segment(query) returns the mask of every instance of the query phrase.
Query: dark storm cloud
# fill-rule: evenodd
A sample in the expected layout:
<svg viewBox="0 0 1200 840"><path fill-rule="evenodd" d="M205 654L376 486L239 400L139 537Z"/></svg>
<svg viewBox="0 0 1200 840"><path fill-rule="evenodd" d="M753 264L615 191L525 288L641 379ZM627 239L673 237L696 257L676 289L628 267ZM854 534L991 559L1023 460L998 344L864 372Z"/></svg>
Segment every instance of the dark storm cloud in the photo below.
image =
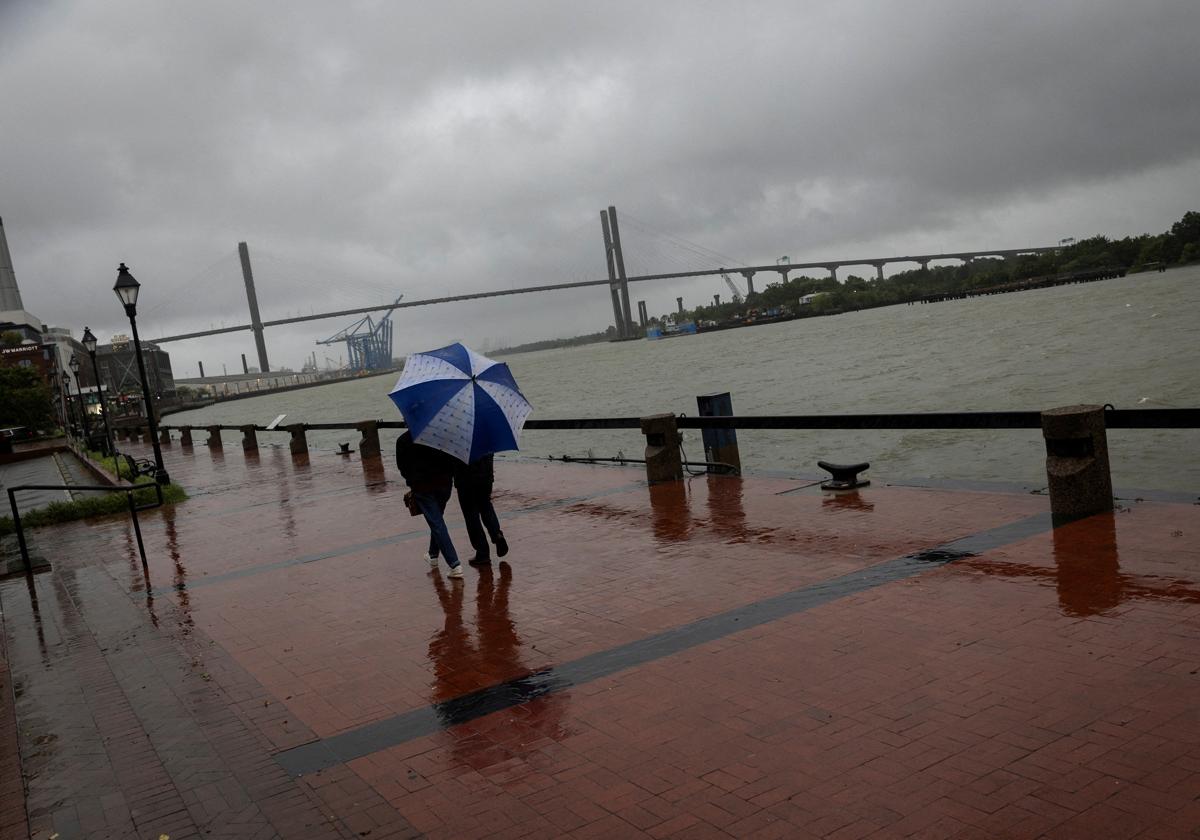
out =
<svg viewBox="0 0 1200 840"><path fill-rule="evenodd" d="M128 260L150 291L147 333L160 334L246 320L235 243L249 240L267 317L382 301L604 276L597 212L611 202L630 215L627 246L632 270L674 270L702 259L651 234L655 229L745 261L853 256L933 242L952 248L1039 244L1070 232L1123 234L1162 229L1189 207L1196 180L1200 106L1193 90L1200 66L1192 41L1200 26L1200 5L1179 3L630 3L272 4L120 2L0 5L0 87L6 94L0 133L0 203L26 305L52 323L121 328L109 289L117 261ZM497 302L494 306L411 310L401 315L403 350L448 337L513 341L601 328L610 320L604 291ZM293 364L338 322L268 335L275 361ZM236 336L180 348L190 355L234 360L250 338ZM678 292L699 300L722 288L709 284L641 289L661 312Z"/></svg>

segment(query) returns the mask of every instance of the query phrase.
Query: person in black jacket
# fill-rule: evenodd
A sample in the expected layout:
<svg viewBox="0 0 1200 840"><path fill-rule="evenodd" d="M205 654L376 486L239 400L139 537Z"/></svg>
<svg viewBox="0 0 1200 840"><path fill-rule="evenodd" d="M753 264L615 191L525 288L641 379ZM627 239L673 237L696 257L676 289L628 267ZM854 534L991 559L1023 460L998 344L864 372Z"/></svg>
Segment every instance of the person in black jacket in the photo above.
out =
<svg viewBox="0 0 1200 840"><path fill-rule="evenodd" d="M500 527L499 521L491 500L494 477L493 455L489 454L469 464L455 459L454 483L470 541L476 553L469 563L476 566L490 564L489 536L496 547L497 556L504 557L508 551L508 546Z"/></svg>
<svg viewBox="0 0 1200 840"><path fill-rule="evenodd" d="M439 564L439 555L444 557L450 569L449 578L462 579L461 565L444 519L444 511L451 494L454 465L459 461L448 454L413 441L410 432L406 430L397 440L396 447L397 465L428 525L431 533L428 551L425 558L435 569Z"/></svg>

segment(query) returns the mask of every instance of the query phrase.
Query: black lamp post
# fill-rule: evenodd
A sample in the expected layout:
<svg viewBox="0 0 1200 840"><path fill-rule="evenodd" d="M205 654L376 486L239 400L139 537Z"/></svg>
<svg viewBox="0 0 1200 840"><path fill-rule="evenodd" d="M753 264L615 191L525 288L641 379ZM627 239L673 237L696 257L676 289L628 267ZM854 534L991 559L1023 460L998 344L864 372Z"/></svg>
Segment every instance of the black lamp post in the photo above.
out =
<svg viewBox="0 0 1200 840"><path fill-rule="evenodd" d="M115 456L105 397L96 359L97 338L91 332L89 327L85 326L85 331L82 338L82 342L91 359L104 425L107 450L106 455Z"/></svg>
<svg viewBox="0 0 1200 840"><path fill-rule="evenodd" d="M168 484L170 480L163 462L159 440L154 406L152 402L136 325L136 306L140 285L130 273L123 261L119 267L117 280L113 288L123 305L130 322L143 395L147 413L147 417L156 466L156 479L159 484Z"/></svg>
<svg viewBox="0 0 1200 840"><path fill-rule="evenodd" d="M75 377L75 381L79 397L79 409L82 425L85 449L90 448L90 430L87 418L87 412L81 385L78 375L80 367L80 363L77 357L73 354L69 362L69 366Z"/></svg>

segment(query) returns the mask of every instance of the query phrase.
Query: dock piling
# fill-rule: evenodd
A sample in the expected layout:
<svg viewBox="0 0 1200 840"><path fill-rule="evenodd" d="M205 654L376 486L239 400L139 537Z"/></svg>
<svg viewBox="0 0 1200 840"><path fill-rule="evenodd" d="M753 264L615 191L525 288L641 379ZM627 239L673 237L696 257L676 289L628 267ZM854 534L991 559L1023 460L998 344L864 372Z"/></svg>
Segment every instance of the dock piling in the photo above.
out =
<svg viewBox="0 0 1200 840"><path fill-rule="evenodd" d="M708 473L740 475L741 465L736 430L732 429L706 429L701 430ZM723 393L697 396L698 413L700 417L723 416L733 416L731 395L728 391Z"/></svg>
<svg viewBox="0 0 1200 840"><path fill-rule="evenodd" d="M258 451L258 446L255 425L245 425L240 427L243 436L242 441L242 447L244 452L249 453Z"/></svg>
<svg viewBox="0 0 1200 840"><path fill-rule="evenodd" d="M359 446L359 451L362 458L378 458L381 454L377 421L371 420L357 423L356 428L361 432L361 438Z"/></svg>
<svg viewBox="0 0 1200 840"><path fill-rule="evenodd" d="M1046 466L1052 516L1057 517L1075 518L1113 510L1113 495L1103 407L1096 405L1072 405L1042 412L1041 419L1046 448Z"/></svg>
<svg viewBox="0 0 1200 840"><path fill-rule="evenodd" d="M206 427L209 434L207 444L210 450L223 451L223 444L221 436L221 430L219 425Z"/></svg>
<svg viewBox="0 0 1200 840"><path fill-rule="evenodd" d="M646 436L645 458L648 481L652 484L665 481L681 480L683 476L683 467L680 452L680 437L675 416L669 413L653 415L641 418L640 423L642 433Z"/></svg>
<svg viewBox="0 0 1200 840"><path fill-rule="evenodd" d="M309 450L305 434L305 426L302 424L293 424L285 427L291 433L290 450L292 455L307 455Z"/></svg>
<svg viewBox="0 0 1200 840"><path fill-rule="evenodd" d="M180 439L181 447L188 448L193 448L192 427L188 426L185 426L180 429Z"/></svg>

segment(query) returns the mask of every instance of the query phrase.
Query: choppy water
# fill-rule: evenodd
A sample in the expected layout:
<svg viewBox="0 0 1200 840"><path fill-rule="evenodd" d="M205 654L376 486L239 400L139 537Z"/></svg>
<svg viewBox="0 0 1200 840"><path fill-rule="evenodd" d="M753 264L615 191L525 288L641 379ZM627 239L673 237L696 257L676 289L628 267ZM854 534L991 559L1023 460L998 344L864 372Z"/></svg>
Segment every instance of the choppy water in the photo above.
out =
<svg viewBox="0 0 1200 840"><path fill-rule="evenodd" d="M1086 284L928 305L901 306L653 342L638 341L514 355L506 359L539 418L630 416L662 412L696 414L696 395L730 390L736 414L799 414L997 410L1038 410L1076 403L1112 404L1119 408L1200 406L1200 266ZM870 460L876 481L923 477L1018 481L1044 485L1044 448L1038 431L841 431L743 432L738 433L744 467L816 473L815 460ZM391 378L369 378L361 381L238 401L171 416L169 423L266 423L282 412L289 422L330 422L399 417L386 395ZM1119 430L1108 432L1114 482L1118 487L1200 491L1200 430ZM523 455L593 454L639 457L644 443L637 432L529 432L522 439ZM330 448L355 436L349 432L311 433L310 445ZM691 460L704 458L698 432L689 432L684 443ZM596 298L598 316L608 301Z"/></svg>

